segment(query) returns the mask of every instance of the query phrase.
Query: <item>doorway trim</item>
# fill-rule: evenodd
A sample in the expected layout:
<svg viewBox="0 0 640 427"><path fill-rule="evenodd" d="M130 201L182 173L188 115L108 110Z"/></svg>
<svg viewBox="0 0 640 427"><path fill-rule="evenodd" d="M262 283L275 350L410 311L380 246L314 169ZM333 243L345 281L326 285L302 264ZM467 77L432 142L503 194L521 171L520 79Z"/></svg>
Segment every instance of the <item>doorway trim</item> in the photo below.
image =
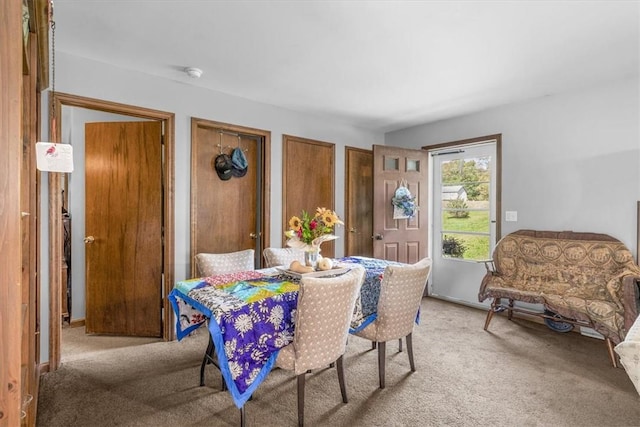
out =
<svg viewBox="0 0 640 427"><path fill-rule="evenodd" d="M167 297L171 287L166 284L174 284L174 261L175 257L174 232L174 201L175 141L175 114L167 112L57 92L52 97L51 105L55 112L55 117L62 118L62 106L76 107L151 120L161 121L164 129L164 143L163 186L164 190L163 213L164 244L163 249L163 287L162 291L163 303L163 339L166 341L175 339L173 330L174 316ZM61 355L61 305L59 299L61 291L61 276L55 272L60 272L60 259L54 255L59 254L62 243L62 232L50 232L49 249L49 265L50 276L49 287L49 371L55 371L59 367ZM49 230L56 230L55 224L62 224L61 200L62 174L54 173L49 180ZM54 141L60 141L62 133L61 125L55 129ZM53 125L50 118L49 129L52 134Z"/></svg>
<svg viewBox="0 0 640 427"><path fill-rule="evenodd" d="M261 184L261 209L259 213L261 232L259 250L256 251L256 258L262 259L262 251L270 245L270 238L271 208L270 204L271 184L271 131L200 118L192 117L191 122L191 146L192 150L190 179L191 183L190 214L190 267L191 277L195 277L196 269L194 261L197 248L197 239L198 225L194 213L197 208L196 198L202 189L196 188L195 170L198 166L193 156L196 136L200 128L258 138L260 146L258 162L260 162L260 172L259 180Z"/></svg>
<svg viewBox="0 0 640 427"><path fill-rule="evenodd" d="M424 150L427 150L430 154L435 151L450 148L462 148L479 144L485 142L495 142L496 169L495 182L496 180L495 209L496 214L495 233L495 241L491 244L495 245L502 237L501 233L502 191L502 134L493 134L484 136L424 146L420 147ZM455 302L460 304L467 305L477 308L485 308L477 304L469 304L459 300L448 299L442 296L435 297ZM429 294L433 294L432 288L433 282L428 283ZM433 251L437 250L433 246L433 238L428 242ZM429 174L433 174L433 170L430 170ZM434 198L433 193L429 197Z"/></svg>

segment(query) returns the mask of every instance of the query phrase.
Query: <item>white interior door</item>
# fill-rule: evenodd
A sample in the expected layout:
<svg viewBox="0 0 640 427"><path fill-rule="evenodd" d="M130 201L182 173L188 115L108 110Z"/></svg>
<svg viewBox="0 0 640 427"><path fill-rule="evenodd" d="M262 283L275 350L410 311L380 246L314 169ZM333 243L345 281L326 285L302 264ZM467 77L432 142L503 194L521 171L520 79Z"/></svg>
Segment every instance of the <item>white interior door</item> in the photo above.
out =
<svg viewBox="0 0 640 427"><path fill-rule="evenodd" d="M470 146L463 146L432 151L432 189L433 211L431 216L433 220L432 247L433 260L432 281L430 293L443 298L474 305L480 305L477 298L478 289L485 271L484 263L478 261L490 259L496 240L496 142L487 142Z"/></svg>

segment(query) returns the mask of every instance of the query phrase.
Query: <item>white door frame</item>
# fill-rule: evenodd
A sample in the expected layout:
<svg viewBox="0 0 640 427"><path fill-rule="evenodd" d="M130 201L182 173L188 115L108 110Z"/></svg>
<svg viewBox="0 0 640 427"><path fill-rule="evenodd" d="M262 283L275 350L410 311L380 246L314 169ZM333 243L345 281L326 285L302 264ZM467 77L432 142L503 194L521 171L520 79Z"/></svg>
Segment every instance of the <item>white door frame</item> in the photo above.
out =
<svg viewBox="0 0 640 427"><path fill-rule="evenodd" d="M435 187L441 178L435 176L436 172L436 162L443 159L439 156L445 154L450 158L465 151L480 154L482 150L489 148L492 161L490 220L490 245L489 254L491 255L496 244L500 237L501 188L500 181L501 135L496 135L489 136L424 148L430 152L429 163L430 172L429 198L432 202L430 207L429 224L431 229L429 245L434 265L429 287L429 295L442 299L479 308L487 309L488 304L479 303L476 296L483 276L485 272L484 264L469 260L451 259L443 260L447 263L455 263L455 267L444 270L441 257L442 252L441 243L441 220L440 216L441 198L440 194L436 194Z"/></svg>

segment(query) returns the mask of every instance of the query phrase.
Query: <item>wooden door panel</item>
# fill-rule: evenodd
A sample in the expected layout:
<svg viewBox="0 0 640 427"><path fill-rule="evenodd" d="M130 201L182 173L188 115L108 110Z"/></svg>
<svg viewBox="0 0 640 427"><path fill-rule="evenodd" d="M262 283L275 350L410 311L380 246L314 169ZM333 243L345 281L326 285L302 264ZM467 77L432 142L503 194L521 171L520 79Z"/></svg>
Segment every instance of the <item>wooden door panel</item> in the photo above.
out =
<svg viewBox="0 0 640 427"><path fill-rule="evenodd" d="M294 215L299 216L304 209L312 215L319 206L334 210L335 144L291 136L283 135L283 231L288 229L288 220ZM322 243L321 254L327 257L335 257L335 246L333 241ZM286 240L283 235L281 239L284 246Z"/></svg>
<svg viewBox="0 0 640 427"><path fill-rule="evenodd" d="M428 240L427 203L428 191L427 180L428 153L423 150L416 150L374 145L373 154L373 175L374 237L374 257L408 263L414 263L427 256L428 252L427 244ZM420 208L414 217L409 219L394 219L391 200L396 190L404 179L411 193L416 196L416 203Z"/></svg>
<svg viewBox="0 0 640 427"><path fill-rule="evenodd" d="M163 265L162 240L162 163L161 122L118 122L114 123L86 123L85 128L85 196L86 236L93 236L94 242L86 244L86 333L158 337L162 335L161 293Z"/></svg>
<svg viewBox="0 0 640 427"><path fill-rule="evenodd" d="M262 140L259 135L246 135L218 128L214 123L193 119L192 124L192 171L191 218L192 258L199 253L224 253L250 249L255 249L259 261L262 242L258 237L261 233L262 216L261 185L263 171L260 152ZM222 180L218 175L215 168L215 158L222 153L232 156L233 149L241 147L249 165L245 176ZM191 273L195 276L195 265L192 261Z"/></svg>
<svg viewBox="0 0 640 427"><path fill-rule="evenodd" d="M373 230L373 152L369 150L364 150L350 147L346 147L345 152L346 163L345 172L346 181L345 202L345 256L360 256L373 257L373 244L372 240Z"/></svg>

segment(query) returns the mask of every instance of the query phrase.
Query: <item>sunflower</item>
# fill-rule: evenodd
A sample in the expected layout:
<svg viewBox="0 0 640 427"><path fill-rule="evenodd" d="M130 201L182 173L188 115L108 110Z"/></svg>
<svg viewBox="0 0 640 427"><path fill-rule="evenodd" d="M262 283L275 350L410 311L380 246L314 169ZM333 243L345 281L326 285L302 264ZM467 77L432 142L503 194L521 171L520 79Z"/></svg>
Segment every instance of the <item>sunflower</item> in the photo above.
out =
<svg viewBox="0 0 640 427"><path fill-rule="evenodd" d="M335 225L338 220L337 216L332 212L330 211L325 211L322 216L321 220L325 225L327 227L331 228Z"/></svg>
<svg viewBox="0 0 640 427"><path fill-rule="evenodd" d="M325 214L330 213L331 213L331 211L323 207L318 207L316 211L316 217L323 217Z"/></svg>
<svg viewBox="0 0 640 427"><path fill-rule="evenodd" d="M290 229L297 231L301 229L302 225L302 223L299 217L295 216L292 216L289 221L289 225Z"/></svg>

